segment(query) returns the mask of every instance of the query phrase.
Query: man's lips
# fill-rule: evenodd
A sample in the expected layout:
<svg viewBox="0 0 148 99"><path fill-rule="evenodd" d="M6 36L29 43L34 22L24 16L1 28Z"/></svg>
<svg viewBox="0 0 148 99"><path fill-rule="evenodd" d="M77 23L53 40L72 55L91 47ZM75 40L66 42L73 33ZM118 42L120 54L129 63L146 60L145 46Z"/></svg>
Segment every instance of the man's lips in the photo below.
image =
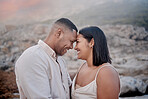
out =
<svg viewBox="0 0 148 99"><path fill-rule="evenodd" d="M68 49L64 49L64 52L67 52Z"/></svg>

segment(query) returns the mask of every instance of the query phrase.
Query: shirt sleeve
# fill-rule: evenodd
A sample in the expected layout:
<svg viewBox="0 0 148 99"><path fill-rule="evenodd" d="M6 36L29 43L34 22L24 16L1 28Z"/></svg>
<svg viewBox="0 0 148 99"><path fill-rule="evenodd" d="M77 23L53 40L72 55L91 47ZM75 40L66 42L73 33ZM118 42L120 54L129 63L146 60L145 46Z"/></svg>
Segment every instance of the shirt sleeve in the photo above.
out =
<svg viewBox="0 0 148 99"><path fill-rule="evenodd" d="M46 62L43 62L46 60L44 60L40 57L36 55L32 54L31 55L27 55L23 57L22 61L20 60L17 65L21 65L17 72L19 73L19 81L20 85L22 88L24 93L27 98L28 99L52 99L51 92L49 77L47 73L47 66Z"/></svg>

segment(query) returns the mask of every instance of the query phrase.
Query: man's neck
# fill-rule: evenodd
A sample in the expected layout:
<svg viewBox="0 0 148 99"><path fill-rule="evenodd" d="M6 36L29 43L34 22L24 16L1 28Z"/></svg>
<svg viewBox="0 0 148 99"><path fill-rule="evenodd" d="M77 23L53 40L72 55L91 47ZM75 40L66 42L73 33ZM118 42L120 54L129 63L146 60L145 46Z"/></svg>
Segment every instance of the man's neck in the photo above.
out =
<svg viewBox="0 0 148 99"><path fill-rule="evenodd" d="M48 38L47 37L44 41L48 46L54 50L54 42L53 44L52 39Z"/></svg>

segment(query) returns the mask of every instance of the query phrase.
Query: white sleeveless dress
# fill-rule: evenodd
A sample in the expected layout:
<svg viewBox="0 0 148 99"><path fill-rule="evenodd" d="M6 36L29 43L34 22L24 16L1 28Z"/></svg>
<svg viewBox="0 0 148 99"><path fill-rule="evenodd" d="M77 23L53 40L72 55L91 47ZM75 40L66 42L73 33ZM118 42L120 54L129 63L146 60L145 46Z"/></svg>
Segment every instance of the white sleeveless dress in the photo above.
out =
<svg viewBox="0 0 148 99"><path fill-rule="evenodd" d="M105 67L111 67L116 70L111 64L107 63L106 63L104 64L103 65L103 66L99 68L97 72L94 80L85 86L83 87L77 85L79 88L76 88L76 82L77 74L76 75L73 80L72 87L72 99L97 99L97 86L96 82L97 76L100 70Z"/></svg>

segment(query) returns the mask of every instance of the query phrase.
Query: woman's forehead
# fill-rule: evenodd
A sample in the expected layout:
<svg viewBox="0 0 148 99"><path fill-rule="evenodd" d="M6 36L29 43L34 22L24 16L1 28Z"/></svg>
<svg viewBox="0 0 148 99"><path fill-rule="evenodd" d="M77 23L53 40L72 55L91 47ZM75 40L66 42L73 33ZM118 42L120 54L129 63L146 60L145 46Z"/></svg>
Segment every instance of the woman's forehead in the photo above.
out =
<svg viewBox="0 0 148 99"><path fill-rule="evenodd" d="M82 38L84 36L82 34L78 34L77 37L78 38Z"/></svg>

